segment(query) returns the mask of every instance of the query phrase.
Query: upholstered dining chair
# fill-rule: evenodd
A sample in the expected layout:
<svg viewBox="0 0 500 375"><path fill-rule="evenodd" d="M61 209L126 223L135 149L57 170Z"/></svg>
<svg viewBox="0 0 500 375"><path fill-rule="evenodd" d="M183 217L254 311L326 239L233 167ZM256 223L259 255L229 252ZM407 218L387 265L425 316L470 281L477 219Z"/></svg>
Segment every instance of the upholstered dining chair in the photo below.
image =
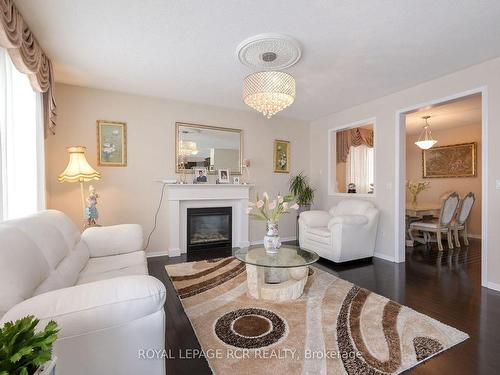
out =
<svg viewBox="0 0 500 375"><path fill-rule="evenodd" d="M461 202L455 218L452 223L452 229L454 233L455 245L460 248L459 236L459 232L461 232L465 246L469 245L467 229L467 223L473 206L475 202L475 197L474 193L470 192L461 200Z"/></svg>
<svg viewBox="0 0 500 375"><path fill-rule="evenodd" d="M447 235L448 245L449 249L453 249L452 229L452 225L455 214L460 201L459 194L453 191L442 203L439 218L435 221L430 222L418 221L410 224L409 234L411 239L414 240L413 231L422 231L424 234L424 238L428 239L429 237L426 233L435 233L439 251L443 251L442 238L443 233Z"/></svg>

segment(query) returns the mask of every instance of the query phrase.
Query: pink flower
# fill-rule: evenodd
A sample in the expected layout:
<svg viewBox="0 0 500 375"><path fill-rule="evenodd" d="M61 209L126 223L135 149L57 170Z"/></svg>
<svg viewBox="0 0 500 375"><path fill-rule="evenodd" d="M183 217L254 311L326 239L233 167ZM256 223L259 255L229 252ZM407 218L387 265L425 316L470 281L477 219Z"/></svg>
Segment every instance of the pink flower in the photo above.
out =
<svg viewBox="0 0 500 375"><path fill-rule="evenodd" d="M297 210L299 209L299 205L297 203L293 204L290 208L292 209Z"/></svg>
<svg viewBox="0 0 500 375"><path fill-rule="evenodd" d="M288 208L288 203L287 202L283 202L282 205L283 209L286 211Z"/></svg>
<svg viewBox="0 0 500 375"><path fill-rule="evenodd" d="M278 195L278 203L280 204L284 202L284 198L282 196Z"/></svg>
<svg viewBox="0 0 500 375"><path fill-rule="evenodd" d="M256 206L259 208L262 208L264 204L263 200L260 200L256 202Z"/></svg>
<svg viewBox="0 0 500 375"><path fill-rule="evenodd" d="M273 200L273 201L269 203L268 207L270 210L274 210L275 209L277 204L276 200Z"/></svg>
<svg viewBox="0 0 500 375"><path fill-rule="evenodd" d="M247 215L250 214L253 209L252 207L249 207L246 209L246 213Z"/></svg>

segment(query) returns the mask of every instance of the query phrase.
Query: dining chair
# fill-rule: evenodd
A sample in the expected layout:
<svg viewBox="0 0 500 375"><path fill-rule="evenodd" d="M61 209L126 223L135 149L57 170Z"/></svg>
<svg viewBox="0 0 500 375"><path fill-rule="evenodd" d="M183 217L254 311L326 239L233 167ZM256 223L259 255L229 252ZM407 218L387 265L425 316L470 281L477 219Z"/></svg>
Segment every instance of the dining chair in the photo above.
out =
<svg viewBox="0 0 500 375"><path fill-rule="evenodd" d="M428 242L430 233L435 233L439 251L443 251L442 238L443 233L447 235L448 245L449 249L453 249L452 228L452 223L458 206L460 201L458 193L452 192L442 203L438 220L429 222L427 221L418 221L410 224L409 234L411 239L414 240L413 231L422 231L427 242Z"/></svg>
<svg viewBox="0 0 500 375"><path fill-rule="evenodd" d="M461 200L461 202L455 218L452 223L452 229L454 233L455 245L460 248L459 233L461 230L464 243L467 247L469 245L467 229L467 222L471 212L473 206L475 202L475 197L474 193L470 192Z"/></svg>

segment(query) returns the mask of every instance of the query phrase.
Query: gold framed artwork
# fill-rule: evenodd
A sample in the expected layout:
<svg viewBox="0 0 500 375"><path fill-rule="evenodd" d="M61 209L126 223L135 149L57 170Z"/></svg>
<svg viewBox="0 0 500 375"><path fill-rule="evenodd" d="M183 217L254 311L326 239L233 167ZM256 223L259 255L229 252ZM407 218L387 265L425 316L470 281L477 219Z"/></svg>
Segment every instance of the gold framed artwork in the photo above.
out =
<svg viewBox="0 0 500 375"><path fill-rule="evenodd" d="M422 156L423 178L439 178L462 177L473 177L477 175L477 142L467 143L435 147L426 150L422 150Z"/></svg>
<svg viewBox="0 0 500 375"><path fill-rule="evenodd" d="M123 122L118 122L102 120L97 120L97 138L98 166L127 166L127 124Z"/></svg>
<svg viewBox="0 0 500 375"><path fill-rule="evenodd" d="M274 140L273 155L274 173L290 173L290 142L283 140Z"/></svg>

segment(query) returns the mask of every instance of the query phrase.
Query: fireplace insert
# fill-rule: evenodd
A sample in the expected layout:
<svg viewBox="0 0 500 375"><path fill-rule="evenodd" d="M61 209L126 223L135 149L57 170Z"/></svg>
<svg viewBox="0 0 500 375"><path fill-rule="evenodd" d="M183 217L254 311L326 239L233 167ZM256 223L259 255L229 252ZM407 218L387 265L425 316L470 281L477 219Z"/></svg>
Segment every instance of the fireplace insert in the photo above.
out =
<svg viewBox="0 0 500 375"><path fill-rule="evenodd" d="M207 208L187 208L187 250L188 254L193 251L197 251L214 249L221 250L231 250L232 246L232 207L211 207Z"/></svg>

